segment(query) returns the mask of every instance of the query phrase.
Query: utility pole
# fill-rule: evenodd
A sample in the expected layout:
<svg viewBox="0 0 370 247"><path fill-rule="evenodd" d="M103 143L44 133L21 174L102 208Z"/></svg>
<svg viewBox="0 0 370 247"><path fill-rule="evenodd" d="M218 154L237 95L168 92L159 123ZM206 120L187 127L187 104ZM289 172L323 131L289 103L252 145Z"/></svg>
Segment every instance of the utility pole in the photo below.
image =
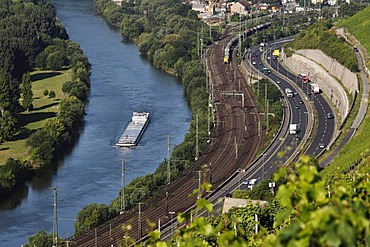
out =
<svg viewBox="0 0 370 247"><path fill-rule="evenodd" d="M199 30L197 33L197 54L199 58L200 54L200 50L199 39L200 41L199 34Z"/></svg>
<svg viewBox="0 0 370 247"><path fill-rule="evenodd" d="M172 211L167 213L171 214L170 215L171 230L171 238L173 238L174 227L173 226L173 215L177 214L176 213Z"/></svg>
<svg viewBox="0 0 370 247"><path fill-rule="evenodd" d="M269 114L269 102L267 99L267 103L266 101L267 105L266 116L266 133L268 133L269 125L269 116L268 118Z"/></svg>
<svg viewBox="0 0 370 247"><path fill-rule="evenodd" d="M269 84L265 83L265 112L266 128L266 132L268 132L267 127L268 129L268 115L267 117L268 113L268 101L267 97L268 97L267 95L268 85Z"/></svg>
<svg viewBox="0 0 370 247"><path fill-rule="evenodd" d="M196 116L196 155L195 159L196 161L199 157L199 133L198 118L198 113Z"/></svg>
<svg viewBox="0 0 370 247"><path fill-rule="evenodd" d="M255 228L255 232L257 235L258 231L258 216L256 212L255 215L255 223L256 221Z"/></svg>
<svg viewBox="0 0 370 247"><path fill-rule="evenodd" d="M58 246L58 225L57 208L57 193L58 187L53 187L54 195L54 209L53 226L53 246L56 247Z"/></svg>
<svg viewBox="0 0 370 247"><path fill-rule="evenodd" d="M208 138L208 142L210 142L210 137L211 133L210 128L210 111L212 104L211 106L211 102L210 93L208 98L207 117L207 124Z"/></svg>
<svg viewBox="0 0 370 247"><path fill-rule="evenodd" d="M125 184L123 183L125 183L124 178L124 161L122 158L121 178L121 205L121 209L120 214L123 214L125 211L125 203L124 188Z"/></svg>
<svg viewBox="0 0 370 247"><path fill-rule="evenodd" d="M236 136L234 136L234 140L235 150L235 159L239 158L238 157L238 146L236 138Z"/></svg>
<svg viewBox="0 0 370 247"><path fill-rule="evenodd" d="M201 56L200 58L202 61L203 57L203 27L202 25L201 32L201 40L200 38L201 44L200 43L201 47L200 45Z"/></svg>
<svg viewBox="0 0 370 247"><path fill-rule="evenodd" d="M98 243L96 242L98 242L97 229L96 227L94 233L95 231L95 247L98 247Z"/></svg>
<svg viewBox="0 0 370 247"><path fill-rule="evenodd" d="M171 170L170 163L170 135L168 135L168 143L167 150L168 148L167 161L167 181L169 185L170 183Z"/></svg>
<svg viewBox="0 0 370 247"><path fill-rule="evenodd" d="M168 212L168 207L169 209L168 204L169 193L166 191L166 197L165 210L166 215Z"/></svg>
<svg viewBox="0 0 370 247"><path fill-rule="evenodd" d="M198 172L198 195L197 199L200 199L201 195L201 172L203 171L200 170L196 172Z"/></svg>
<svg viewBox="0 0 370 247"><path fill-rule="evenodd" d="M139 202L138 204L139 208L138 215L138 239L141 239L142 237L142 221L141 216L142 218L141 213L142 215L141 209L141 205L146 203L143 203Z"/></svg>

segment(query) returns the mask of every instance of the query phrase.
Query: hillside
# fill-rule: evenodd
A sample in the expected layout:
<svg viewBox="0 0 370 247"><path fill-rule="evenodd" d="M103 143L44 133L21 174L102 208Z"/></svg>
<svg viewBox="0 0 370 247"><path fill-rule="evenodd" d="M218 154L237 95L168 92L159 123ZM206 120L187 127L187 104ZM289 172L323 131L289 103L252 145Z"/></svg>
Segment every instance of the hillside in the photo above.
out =
<svg viewBox="0 0 370 247"><path fill-rule="evenodd" d="M347 19L343 20L341 20L338 24L338 26L342 26L346 28L348 32L352 33L360 42L367 51L369 54L370 48L370 40L368 34L369 36L370 30L370 7L367 7L367 8L361 11L355 15Z"/></svg>

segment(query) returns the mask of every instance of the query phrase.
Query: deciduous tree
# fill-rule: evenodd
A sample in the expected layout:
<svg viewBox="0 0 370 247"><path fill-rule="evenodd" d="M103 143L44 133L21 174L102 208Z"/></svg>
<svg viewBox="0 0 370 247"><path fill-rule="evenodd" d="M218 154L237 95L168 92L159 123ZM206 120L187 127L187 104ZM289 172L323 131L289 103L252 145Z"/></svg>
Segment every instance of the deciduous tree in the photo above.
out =
<svg viewBox="0 0 370 247"><path fill-rule="evenodd" d="M32 110L33 94L32 89L32 85L30 73L25 73L22 78L21 88L22 100L22 105L28 112L31 108Z"/></svg>

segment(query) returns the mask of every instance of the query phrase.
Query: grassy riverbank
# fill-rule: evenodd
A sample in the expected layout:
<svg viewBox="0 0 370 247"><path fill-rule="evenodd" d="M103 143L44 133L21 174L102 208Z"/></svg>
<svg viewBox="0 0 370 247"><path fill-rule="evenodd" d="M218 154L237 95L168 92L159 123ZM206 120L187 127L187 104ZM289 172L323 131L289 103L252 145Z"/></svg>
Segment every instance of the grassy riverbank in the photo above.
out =
<svg viewBox="0 0 370 247"><path fill-rule="evenodd" d="M69 68L68 70L50 71L36 71L31 73L32 83L33 100L34 110L27 112L22 112L20 115L18 125L20 126L20 130L15 137L11 141L5 142L0 144L0 165L5 164L6 160L11 157L23 160L29 157L28 150L30 149L25 146L26 140L35 130L42 128L49 119L56 117L59 112L59 101L67 96L62 93L62 86L64 82L71 79L72 72ZM43 94L46 88L49 92L54 91L56 96L52 98Z"/></svg>

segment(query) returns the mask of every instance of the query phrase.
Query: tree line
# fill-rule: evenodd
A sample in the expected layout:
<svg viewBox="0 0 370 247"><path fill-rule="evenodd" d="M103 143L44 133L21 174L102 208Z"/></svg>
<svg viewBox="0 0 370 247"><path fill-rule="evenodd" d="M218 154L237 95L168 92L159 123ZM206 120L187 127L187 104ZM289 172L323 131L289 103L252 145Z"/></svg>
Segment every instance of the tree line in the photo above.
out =
<svg viewBox="0 0 370 247"><path fill-rule="evenodd" d="M13 140L25 132L18 123L21 112L33 110L32 78L30 72L37 70L57 70L63 68L71 68L73 76L71 80L63 84L62 91L68 96L60 101L59 107L60 111L57 117L49 120L44 127L35 131L27 131L29 136L25 142L30 151L28 159L21 160L9 158L4 165L0 166L0 197L8 196L18 185L23 184L35 174L54 160L57 154L62 152L73 142L73 138L78 132L78 127L83 122L84 112L84 103L89 95L90 87L90 76L91 66L79 45L70 40L65 29L56 17L56 9L51 4L41 0L24 0L18 1L0 0L0 125L0 143ZM56 93L52 91L47 93L51 98Z"/></svg>

